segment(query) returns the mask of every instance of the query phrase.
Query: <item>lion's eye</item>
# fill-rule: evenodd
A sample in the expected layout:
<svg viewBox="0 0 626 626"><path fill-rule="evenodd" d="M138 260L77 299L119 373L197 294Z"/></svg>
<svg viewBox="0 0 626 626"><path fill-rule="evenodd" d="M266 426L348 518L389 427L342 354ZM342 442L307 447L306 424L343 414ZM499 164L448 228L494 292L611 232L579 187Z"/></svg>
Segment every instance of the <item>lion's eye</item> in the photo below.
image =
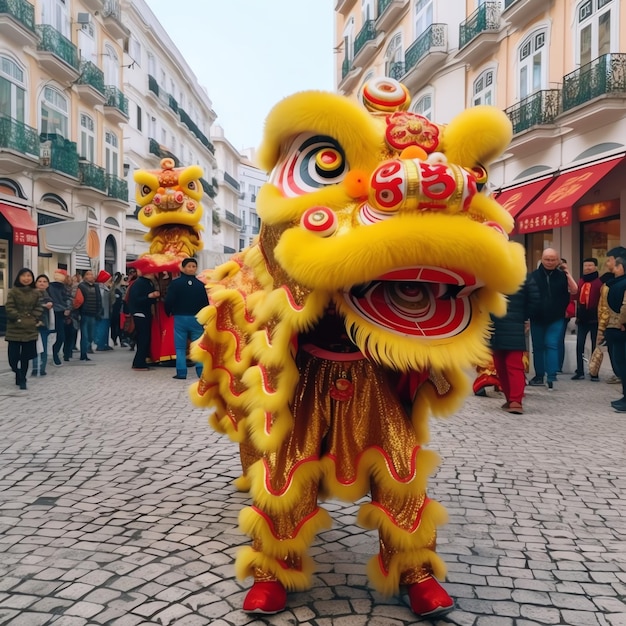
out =
<svg viewBox="0 0 626 626"><path fill-rule="evenodd" d="M151 187L147 185L143 185L141 188L141 195L145 197L146 196L150 195L153 191Z"/></svg>
<svg viewBox="0 0 626 626"><path fill-rule="evenodd" d="M188 189L194 191L198 188L197 187L196 181L190 181L187 186Z"/></svg>
<svg viewBox="0 0 626 626"><path fill-rule="evenodd" d="M286 157L277 165L272 174L270 181L280 188L287 196L296 196L311 192L325 186L341 182L349 169L346 161L345 154L339 143L330 136L304 134L297 137L286 152Z"/></svg>

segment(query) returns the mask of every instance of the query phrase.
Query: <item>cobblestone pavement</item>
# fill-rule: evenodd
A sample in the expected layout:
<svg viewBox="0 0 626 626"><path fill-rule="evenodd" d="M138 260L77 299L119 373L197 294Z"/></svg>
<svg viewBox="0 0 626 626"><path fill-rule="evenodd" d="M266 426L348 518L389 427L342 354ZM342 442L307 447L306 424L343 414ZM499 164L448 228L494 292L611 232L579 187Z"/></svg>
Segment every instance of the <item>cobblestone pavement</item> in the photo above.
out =
<svg viewBox="0 0 626 626"><path fill-rule="evenodd" d="M29 378L28 391L18 391L10 372L0 376L0 624L77 626L101 624L121 625L238 626L249 624L328 626L392 626L419 623L401 599L381 597L369 588L364 574L366 561L377 550L376 536L355 526L356 505L327 502L336 525L319 536L311 550L319 566L310 592L290 594L286 612L262 619L247 616L239 608L249 583L234 580L233 553L248 540L236 530L238 511L248 498L230 485L238 473L237 447L208 429L206 411L191 407L185 381L172 380L174 369L163 367L145 373L130 370L131 352L119 349L93 356L92 363L50 366L46 378ZM434 624L468 626L527 626L545 624L626 626L626 415L613 412L607 403L620 395L617 386L587 381L572 382L566 374L553 391L529 387L523 417L501 412L502 397L491 390L489 398L471 398L454 418L432 421L432 447L441 453L442 464L431 482L430 496L446 504L451 520L439 533L439 549L449 566L446 587L457 602L456 609Z"/></svg>

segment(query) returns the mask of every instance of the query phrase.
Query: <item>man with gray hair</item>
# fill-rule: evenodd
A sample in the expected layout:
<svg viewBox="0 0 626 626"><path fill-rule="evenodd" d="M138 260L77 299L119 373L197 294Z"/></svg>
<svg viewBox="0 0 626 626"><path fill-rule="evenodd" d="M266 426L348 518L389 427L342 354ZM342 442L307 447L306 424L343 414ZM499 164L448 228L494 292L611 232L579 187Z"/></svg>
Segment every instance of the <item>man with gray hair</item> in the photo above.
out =
<svg viewBox="0 0 626 626"><path fill-rule="evenodd" d="M530 273L529 281L535 283L541 296L538 305L530 312L530 327L533 349L533 363L535 374L534 378L528 383L532 386L544 386L544 377L547 373L547 387L551 391L557 378L558 362L558 343L560 338L566 310L570 300L570 295L575 295L578 290L577 284L567 269L560 270L561 257L553 248L546 248L543 252L540 264L537 269Z"/></svg>

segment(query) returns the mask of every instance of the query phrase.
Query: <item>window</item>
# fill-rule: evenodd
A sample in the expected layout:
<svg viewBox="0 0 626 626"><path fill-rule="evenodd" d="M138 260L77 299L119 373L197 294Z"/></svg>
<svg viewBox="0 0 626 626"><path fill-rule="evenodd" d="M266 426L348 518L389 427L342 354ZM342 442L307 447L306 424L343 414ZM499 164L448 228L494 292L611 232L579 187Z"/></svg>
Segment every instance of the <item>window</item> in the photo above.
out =
<svg viewBox="0 0 626 626"><path fill-rule="evenodd" d="M95 162L95 125L93 120L88 114L80 113L80 138L79 153L81 158L85 159L92 163Z"/></svg>
<svg viewBox="0 0 626 626"><path fill-rule="evenodd" d="M149 51L147 55L148 59L148 74L156 78L156 63L154 55L150 52Z"/></svg>
<svg viewBox="0 0 626 626"><path fill-rule="evenodd" d="M546 79L545 74L547 66L547 46L545 45L546 31L540 31L534 33L524 40L519 49L519 98L522 99L542 89L546 83Z"/></svg>
<svg viewBox="0 0 626 626"><path fill-rule="evenodd" d="M615 0L585 0L577 5L577 39L578 45L577 52L579 65L584 65L598 57L611 52L612 42L617 42L617 20Z"/></svg>
<svg viewBox="0 0 626 626"><path fill-rule="evenodd" d="M494 77L494 70L490 69L482 72L474 82L473 85L473 93L472 102L474 106L482 104L489 105L493 105L495 100L493 91Z"/></svg>
<svg viewBox="0 0 626 626"><path fill-rule="evenodd" d="M351 17L346 26L343 35L343 39L344 59L349 61L353 61L354 49L354 19L355 18Z"/></svg>
<svg viewBox="0 0 626 626"><path fill-rule="evenodd" d="M416 39L432 25L433 21L433 0L415 0L415 35Z"/></svg>
<svg viewBox="0 0 626 626"><path fill-rule="evenodd" d="M110 86L119 87L120 64L118 55L114 48L110 44L105 45L104 60L104 75L105 85Z"/></svg>
<svg viewBox="0 0 626 626"><path fill-rule="evenodd" d="M370 20L374 19L375 10L374 5L374 0L361 0L361 8L363 23Z"/></svg>
<svg viewBox="0 0 626 626"><path fill-rule="evenodd" d="M426 94L417 100L412 109L416 113L421 115L431 120L433 115L432 106L432 94Z"/></svg>
<svg viewBox="0 0 626 626"><path fill-rule="evenodd" d="M54 28L67 38L70 38L70 27L68 15L68 9L69 1L63 0L44 0L41 5L42 11L42 23L52 26Z"/></svg>
<svg viewBox="0 0 626 626"><path fill-rule="evenodd" d="M134 63L141 66L141 45L139 41L131 34L129 42L129 55Z"/></svg>
<svg viewBox="0 0 626 626"><path fill-rule="evenodd" d="M41 101L40 118L40 132L43 134L56 134L66 138L68 137L68 102L64 95L56 89L48 86L44 88L43 96Z"/></svg>
<svg viewBox="0 0 626 626"><path fill-rule="evenodd" d="M400 79L400 72L396 71L399 66L398 64L403 61L402 44L402 34L400 32L394 36L389 45L385 54L385 76L389 76L393 78Z"/></svg>
<svg viewBox="0 0 626 626"><path fill-rule="evenodd" d="M117 176L119 172L119 149L118 138L116 134L110 131L105 131L105 167L107 174L111 174Z"/></svg>
<svg viewBox="0 0 626 626"><path fill-rule="evenodd" d="M25 96L24 73L17 63L7 57L2 56L0 59L0 116L11 118L23 123L25 120L26 100Z"/></svg>
<svg viewBox="0 0 626 626"><path fill-rule="evenodd" d="M142 130L142 110L141 108L138 104L136 107L136 124L137 130L141 132Z"/></svg>
<svg viewBox="0 0 626 626"><path fill-rule="evenodd" d="M152 116L149 121L149 137L153 139L156 139L156 117Z"/></svg>

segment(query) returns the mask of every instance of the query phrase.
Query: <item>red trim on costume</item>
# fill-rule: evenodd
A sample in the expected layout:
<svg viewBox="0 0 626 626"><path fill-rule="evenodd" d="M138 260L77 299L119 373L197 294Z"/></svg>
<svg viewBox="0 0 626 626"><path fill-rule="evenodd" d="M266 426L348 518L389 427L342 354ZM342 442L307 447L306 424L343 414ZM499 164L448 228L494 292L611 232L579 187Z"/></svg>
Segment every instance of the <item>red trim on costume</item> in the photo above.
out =
<svg viewBox="0 0 626 626"><path fill-rule="evenodd" d="M278 540L282 540L277 534L272 520L269 516L256 506L252 505L250 508L261 517L264 519L268 526L271 533ZM296 526L293 533L289 535L288 539L292 539L299 534L300 531L303 526L318 513L320 507L316 507L313 511L303 518Z"/></svg>
<svg viewBox="0 0 626 626"><path fill-rule="evenodd" d="M390 474L396 482L403 483L408 483L416 477L416 457L421 448L420 446L414 447L411 457L411 470L410 475L406 478L401 478L393 466L389 457L385 451L380 446L370 446L360 453L356 458L357 475L358 473L358 466L363 455L372 450L379 451L384 459ZM348 485L353 484L357 481L357 476L351 479L347 478L342 478L335 476L336 480L343 485ZM335 467L337 467L337 456L330 454L326 454L325 457L329 458L335 463Z"/></svg>
<svg viewBox="0 0 626 626"><path fill-rule="evenodd" d="M314 345L315 344L304 344L301 348L308 353L316 357L335 362L343 362L364 360L365 358L363 354L359 351L347 353L342 353L329 351Z"/></svg>
<svg viewBox="0 0 626 626"><path fill-rule="evenodd" d="M296 311L302 311L304 307L302 305L298 305L295 301L290 289L285 285L283 285L279 288L283 289L287 296L291 307L292 308Z"/></svg>
<svg viewBox="0 0 626 626"><path fill-rule="evenodd" d="M375 507L382 511L391 522L400 529L410 533L414 532L420 527L421 523L423 510L430 500L427 498L425 498L421 508L417 512L416 518L411 528L409 529L401 528L397 523L387 508L386 508L377 502L371 502L370 504Z"/></svg>
<svg viewBox="0 0 626 626"><path fill-rule="evenodd" d="M293 467L289 473L288 477L282 490L275 491L272 487L269 478L270 471L267 465L267 460L263 459L265 474L265 487L268 492L275 496L283 495L288 489L292 483L295 472L305 463L319 461L319 457L315 456L312 456L298 461Z"/></svg>

